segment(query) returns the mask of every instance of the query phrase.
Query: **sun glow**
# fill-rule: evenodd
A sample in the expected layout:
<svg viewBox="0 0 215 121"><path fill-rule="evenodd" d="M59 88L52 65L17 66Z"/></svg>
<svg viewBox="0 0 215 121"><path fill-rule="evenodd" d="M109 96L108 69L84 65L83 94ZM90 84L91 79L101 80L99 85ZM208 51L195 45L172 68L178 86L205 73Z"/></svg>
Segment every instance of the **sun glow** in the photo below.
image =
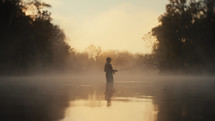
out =
<svg viewBox="0 0 215 121"><path fill-rule="evenodd" d="M130 1L129 0L124 2L120 1L115 1L111 0L107 2L94 0L90 2L85 0L81 2L74 1L74 0L63 2L56 0L52 1L46 0L48 3L52 4L53 8L51 9L53 12L52 16L55 23L59 24L66 34L68 38L68 41L72 48L78 51L82 51L90 45L100 46L104 50L110 50L108 49L117 50L126 50L130 52L139 53L148 53L152 52L152 48L154 39L148 40L144 40L142 39L144 35L151 31L152 28L158 25L158 18L164 10L166 1L149 0L141 1L138 0Z"/></svg>
<svg viewBox="0 0 215 121"><path fill-rule="evenodd" d="M110 107L106 107L106 101L104 100L78 100L72 101L70 102L70 106L66 111L65 117L62 121L112 121L133 121L131 120L138 121L154 121L156 120L157 112L155 107L153 104L151 99L131 98L124 98L116 97L112 99L112 106Z"/></svg>

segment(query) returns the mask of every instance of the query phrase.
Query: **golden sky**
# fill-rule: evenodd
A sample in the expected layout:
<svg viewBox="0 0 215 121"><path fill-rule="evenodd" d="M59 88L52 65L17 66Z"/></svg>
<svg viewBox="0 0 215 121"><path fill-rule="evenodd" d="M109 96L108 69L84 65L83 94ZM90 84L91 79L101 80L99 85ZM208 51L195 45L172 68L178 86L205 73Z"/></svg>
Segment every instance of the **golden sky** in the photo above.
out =
<svg viewBox="0 0 215 121"><path fill-rule="evenodd" d="M87 47L92 44L96 46L100 46L104 50L110 49L119 50L127 50L131 52L138 53L150 53L152 48L152 43L148 41L145 41L141 38L150 31L154 27L158 25L158 18L161 14L165 12L165 6L168 2L168 0L43 0L53 6L50 10L52 12L53 22L59 25L65 32L68 38L68 40L71 46L78 51L83 51Z"/></svg>

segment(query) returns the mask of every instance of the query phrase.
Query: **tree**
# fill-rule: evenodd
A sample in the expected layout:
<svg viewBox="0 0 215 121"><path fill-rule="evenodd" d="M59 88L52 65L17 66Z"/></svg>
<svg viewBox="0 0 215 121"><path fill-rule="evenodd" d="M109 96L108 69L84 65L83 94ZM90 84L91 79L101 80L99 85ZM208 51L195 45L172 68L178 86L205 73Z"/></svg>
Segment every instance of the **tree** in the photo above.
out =
<svg viewBox="0 0 215 121"><path fill-rule="evenodd" d="M196 68L196 67L200 68L204 67L206 70L209 65L214 65L213 62L215 58L214 58L213 54L215 50L212 46L214 46L214 38L215 40L214 33L214 11L211 10L214 8L214 3L209 0L201 1L197 1L193 0L189 1L185 0L170 0L170 3L166 5L166 12L160 16L159 20L161 24L158 26L152 29L153 35L157 38L157 42L155 46L154 51L158 59L159 63L159 67L161 71L170 70L183 70L187 68ZM211 7L211 2L212 4L213 7Z"/></svg>
<svg viewBox="0 0 215 121"><path fill-rule="evenodd" d="M89 59L93 59L94 61L100 56L101 52L101 47L96 47L95 45L92 45L88 46L85 50L85 51L88 55Z"/></svg>
<svg viewBox="0 0 215 121"><path fill-rule="evenodd" d="M59 66L64 64L65 61L69 55L70 50L70 46L65 42L66 37L64 33L59 26L55 25L51 22L51 13L46 10L42 10L46 7L51 7L50 5L40 1L36 0L31 1L28 3L23 2L20 0L5 0L0 2L0 18L1 16L0 25L0 63L1 71L7 73L6 70L11 71L20 70L24 71L37 66L42 67L43 69L52 65L58 64ZM35 11L28 15L26 12L33 7Z"/></svg>

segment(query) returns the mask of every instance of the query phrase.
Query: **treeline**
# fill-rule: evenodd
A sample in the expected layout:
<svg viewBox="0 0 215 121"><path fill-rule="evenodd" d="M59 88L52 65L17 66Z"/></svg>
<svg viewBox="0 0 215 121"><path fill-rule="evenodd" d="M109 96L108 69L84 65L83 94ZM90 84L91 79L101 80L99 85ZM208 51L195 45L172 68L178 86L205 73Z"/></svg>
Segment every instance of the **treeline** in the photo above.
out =
<svg viewBox="0 0 215 121"><path fill-rule="evenodd" d="M0 0L0 60L0 73L5 73L7 74L13 72L22 72L29 71L29 69L35 70L41 67L44 69L51 67L55 64L55 67L60 66L66 61L70 52L70 48L65 41L65 35L63 31L58 27L60 26L54 25L51 21L51 13L44 9L44 8L48 7L52 7L50 5L40 1L36 0L30 1L27 3L20 0ZM28 16L26 11L29 11L30 13Z"/></svg>
<svg viewBox="0 0 215 121"><path fill-rule="evenodd" d="M106 62L106 58L109 57L113 58L112 59L112 62L111 62L114 68L118 70L120 72L128 72L132 73L141 72L146 72L157 71L156 64L154 60L154 55L148 54L134 54L127 51L108 50L104 51L99 47L93 46L95 45L90 45L90 46L86 48L84 52L74 54L76 55L74 57L73 55L71 63L67 65L73 64L69 67L71 67L71 69L77 72L82 72L86 71L87 72L94 71L98 71L103 72L104 70L104 66Z"/></svg>
<svg viewBox="0 0 215 121"><path fill-rule="evenodd" d="M1 0L0 3L0 70L0 74L23 74L35 72L39 72L40 73L53 71L68 72L89 72L95 70L103 72L105 62L108 56L113 58L112 65L120 71L135 70L143 70L148 67L154 67L152 59L153 55L132 54L126 51L117 51L113 50L107 51L102 51L100 47L97 47L93 45L89 46L85 51L80 53L74 52L72 48L66 43L66 37L64 32L60 28L60 27L52 23L51 13L45 9L52 6L48 4L37 0L33 0L26 2L21 1L23 0Z"/></svg>
<svg viewBox="0 0 215 121"><path fill-rule="evenodd" d="M167 71L182 72L190 72L199 73L206 72L215 73L215 55L214 57L215 49L215 0L198 0L200 1L192 0L170 0L166 7L166 12L162 15L159 18L160 25L152 29L152 34L158 39L154 47L154 53L158 61L158 65L159 69L163 72Z"/></svg>

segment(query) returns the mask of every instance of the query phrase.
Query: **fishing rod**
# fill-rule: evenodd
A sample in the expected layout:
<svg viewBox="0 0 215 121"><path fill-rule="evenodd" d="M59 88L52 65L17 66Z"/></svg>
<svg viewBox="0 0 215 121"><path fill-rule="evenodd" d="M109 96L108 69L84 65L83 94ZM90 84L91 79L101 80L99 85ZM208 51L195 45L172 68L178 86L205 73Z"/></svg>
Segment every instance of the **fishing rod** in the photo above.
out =
<svg viewBox="0 0 215 121"><path fill-rule="evenodd" d="M118 69L116 70L118 71L122 71L131 70L139 66L133 66L131 67L124 68Z"/></svg>

